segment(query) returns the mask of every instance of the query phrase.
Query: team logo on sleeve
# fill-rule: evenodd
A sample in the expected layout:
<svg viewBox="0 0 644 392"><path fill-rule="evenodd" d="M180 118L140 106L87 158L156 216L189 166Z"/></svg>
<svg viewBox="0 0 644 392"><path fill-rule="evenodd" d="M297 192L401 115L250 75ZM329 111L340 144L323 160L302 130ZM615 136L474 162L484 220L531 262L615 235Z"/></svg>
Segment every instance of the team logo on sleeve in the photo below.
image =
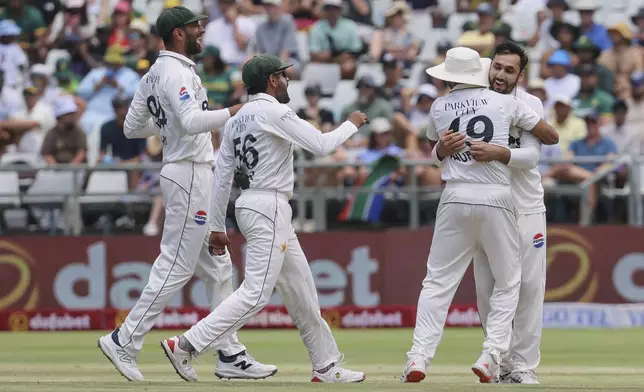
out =
<svg viewBox="0 0 644 392"><path fill-rule="evenodd" d="M533 238L533 246L536 248L541 248L545 243L545 239L543 235L544 234L538 233Z"/></svg>
<svg viewBox="0 0 644 392"><path fill-rule="evenodd" d="M182 101L187 101L190 97L186 87L182 87L180 90L179 95L179 99Z"/></svg>
<svg viewBox="0 0 644 392"><path fill-rule="evenodd" d="M205 211L201 210L200 210L196 213L195 217L195 221L199 226L204 225L207 221L207 215Z"/></svg>

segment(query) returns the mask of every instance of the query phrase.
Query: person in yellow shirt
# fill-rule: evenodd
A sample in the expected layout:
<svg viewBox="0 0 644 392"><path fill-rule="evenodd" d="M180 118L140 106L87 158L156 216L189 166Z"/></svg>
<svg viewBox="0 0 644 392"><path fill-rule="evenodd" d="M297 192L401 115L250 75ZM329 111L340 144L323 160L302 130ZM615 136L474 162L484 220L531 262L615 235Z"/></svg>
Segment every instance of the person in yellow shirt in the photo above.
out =
<svg viewBox="0 0 644 392"><path fill-rule="evenodd" d="M573 112L572 104L569 97L564 96L560 96L555 98L552 110L548 117L550 119L552 126L556 129L560 136L559 145L562 151L567 151L572 141L585 138L587 134L587 128L585 122L576 116Z"/></svg>

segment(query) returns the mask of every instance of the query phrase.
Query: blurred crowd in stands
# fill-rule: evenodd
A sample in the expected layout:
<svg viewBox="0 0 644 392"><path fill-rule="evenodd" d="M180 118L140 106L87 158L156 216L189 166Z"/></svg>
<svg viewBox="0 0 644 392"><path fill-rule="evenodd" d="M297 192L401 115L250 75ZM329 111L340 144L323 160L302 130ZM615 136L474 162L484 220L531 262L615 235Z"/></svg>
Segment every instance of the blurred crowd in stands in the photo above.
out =
<svg viewBox="0 0 644 392"><path fill-rule="evenodd" d="M372 122L330 156L320 161L345 164L331 169L307 169L304 180L308 186L344 187L367 182L375 163L385 156L413 159L429 159L430 153L424 130L433 101L448 91L443 83L426 76L424 69L441 61L451 46L468 46L489 57L494 46L510 39L523 45L531 59L520 87L542 99L548 119L560 133L560 144L542 148L544 158L641 154L644 143L644 7L640 0L398 0L185 0L3 0L0 12L0 162L95 163L161 161L161 148L158 139L127 140L122 133L124 119L139 80L154 62L164 43L156 34L154 22L161 9L182 4L209 16L203 41L206 50L196 59L197 71L207 89L210 109L225 107L247 99L239 69L255 53L272 53L295 65L289 69L291 108L326 133L342 122L353 109L366 112ZM606 163L540 164L544 187L581 183L607 167ZM440 170L430 165L418 165L411 174L403 168L392 173L390 187L407 183L412 175L421 186L440 187ZM158 192L158 172L130 172L128 178L130 191ZM144 232L150 235L159 234L164 202L157 196ZM609 177L618 188L626 183L626 170L620 167ZM550 220L570 220L569 208L554 208ZM591 189L589 202L594 210L598 205L601 184ZM314 158L297 150L298 160ZM603 213L610 220L619 215L611 210ZM217 150L218 130L213 130L213 145Z"/></svg>

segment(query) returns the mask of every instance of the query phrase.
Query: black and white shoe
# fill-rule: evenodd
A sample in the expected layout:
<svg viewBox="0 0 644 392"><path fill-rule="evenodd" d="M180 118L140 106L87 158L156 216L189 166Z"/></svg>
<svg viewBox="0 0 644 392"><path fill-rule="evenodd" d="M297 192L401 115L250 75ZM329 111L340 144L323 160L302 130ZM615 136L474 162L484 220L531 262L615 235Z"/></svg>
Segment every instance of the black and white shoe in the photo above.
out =
<svg viewBox="0 0 644 392"><path fill-rule="evenodd" d="M256 360L244 351L234 356L226 357L219 353L219 360L214 374L221 379L264 379L276 374L278 370L276 366L263 364Z"/></svg>
<svg viewBox="0 0 644 392"><path fill-rule="evenodd" d="M137 366L136 358L130 356L115 340L117 340L118 328L116 330L98 339L97 345L102 352L110 361L121 374L125 378L130 381L143 381L144 378Z"/></svg>

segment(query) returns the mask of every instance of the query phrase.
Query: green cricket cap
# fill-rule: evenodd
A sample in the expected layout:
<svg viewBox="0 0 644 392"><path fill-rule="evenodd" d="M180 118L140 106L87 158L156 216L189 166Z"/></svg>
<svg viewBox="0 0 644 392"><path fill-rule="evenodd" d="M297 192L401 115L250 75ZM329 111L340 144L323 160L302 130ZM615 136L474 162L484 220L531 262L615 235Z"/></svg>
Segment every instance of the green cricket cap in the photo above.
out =
<svg viewBox="0 0 644 392"><path fill-rule="evenodd" d="M245 85L250 88L262 88L270 75L277 73L292 66L292 64L286 64L281 61L279 57L268 54L263 54L261 55L255 56L245 64L242 70L242 79Z"/></svg>
<svg viewBox="0 0 644 392"><path fill-rule="evenodd" d="M200 20L207 19L207 16L195 13L186 7L180 6L164 9L158 17L156 23L156 29L159 37L163 38L169 36L175 28L181 27Z"/></svg>

